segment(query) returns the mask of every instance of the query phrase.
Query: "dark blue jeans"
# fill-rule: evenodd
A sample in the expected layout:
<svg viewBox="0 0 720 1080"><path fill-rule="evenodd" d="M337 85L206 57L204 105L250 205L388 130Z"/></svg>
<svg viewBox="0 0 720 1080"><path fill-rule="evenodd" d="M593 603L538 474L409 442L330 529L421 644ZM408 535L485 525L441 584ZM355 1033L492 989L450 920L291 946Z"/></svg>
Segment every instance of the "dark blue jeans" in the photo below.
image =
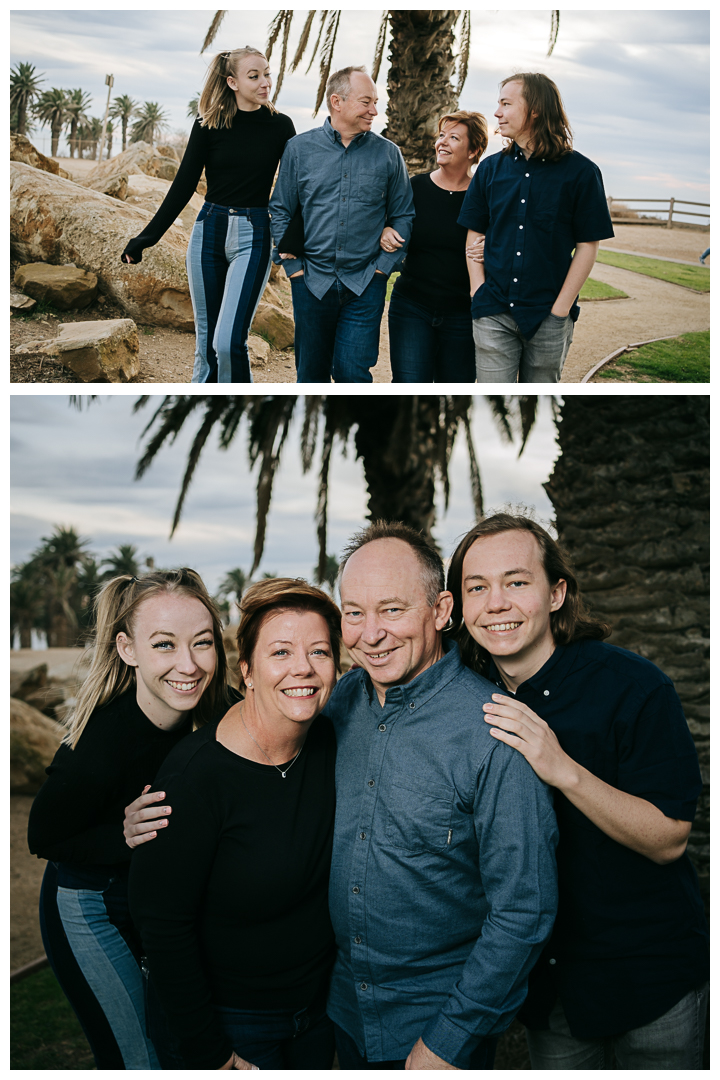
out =
<svg viewBox="0 0 720 1080"><path fill-rule="evenodd" d="M393 382L405 383L418 382L474 382L476 374L472 319L470 311L459 314L446 314L423 306L400 295L394 289L389 307L388 322Z"/></svg>
<svg viewBox="0 0 720 1080"><path fill-rule="evenodd" d="M371 369L378 361L380 326L383 312L388 278L383 274L375 273L365 290L358 296L336 279L321 301L306 286L304 274L291 279L295 325L295 357L298 383L334 381L338 383L372 382Z"/></svg>
<svg viewBox="0 0 720 1080"><path fill-rule="evenodd" d="M335 1024L335 1041L337 1049L340 1070L357 1070L404 1069L406 1059L377 1062L369 1062L359 1049L353 1039L342 1028ZM492 1070L498 1038L492 1037L481 1041L477 1048L472 1052L468 1068Z"/></svg>

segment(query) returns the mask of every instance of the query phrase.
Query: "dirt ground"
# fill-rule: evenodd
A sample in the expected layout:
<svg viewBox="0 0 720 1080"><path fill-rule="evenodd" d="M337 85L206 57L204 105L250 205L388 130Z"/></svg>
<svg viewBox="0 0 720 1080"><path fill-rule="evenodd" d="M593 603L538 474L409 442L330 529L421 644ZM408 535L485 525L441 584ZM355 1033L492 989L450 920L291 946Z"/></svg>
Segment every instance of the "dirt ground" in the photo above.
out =
<svg viewBox="0 0 720 1080"><path fill-rule="evenodd" d="M634 342L710 328L709 294L697 294L689 290L614 267L596 264L591 276L625 291L629 298L584 303L561 383L579 383L592 366L617 348ZM13 316L10 323L11 383L76 382L74 375L57 361L40 355L14 356L14 348L29 341L55 337L59 322L122 318L125 312L102 296L84 311L28 317ZM141 370L134 383L189 383L192 375L195 335L172 329L139 325ZM630 225L615 225L616 238L603 242L600 247L697 263L698 256L710 243L709 232L699 229ZM290 350L273 350L268 361L252 365L254 382L261 384L295 383L294 351ZM379 359L373 371L373 382L391 382L386 308L382 323ZM291 310L290 286L282 274L273 284L287 310ZM62 167L79 175L93 163L61 160Z"/></svg>

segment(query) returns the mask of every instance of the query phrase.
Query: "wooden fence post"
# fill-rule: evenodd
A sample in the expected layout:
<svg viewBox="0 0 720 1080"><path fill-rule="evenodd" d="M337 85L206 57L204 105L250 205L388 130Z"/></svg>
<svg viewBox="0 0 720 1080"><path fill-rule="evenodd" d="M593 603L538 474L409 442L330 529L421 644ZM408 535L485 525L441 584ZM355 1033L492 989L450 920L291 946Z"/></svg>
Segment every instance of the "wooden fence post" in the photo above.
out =
<svg viewBox="0 0 720 1080"><path fill-rule="evenodd" d="M672 229L672 219L675 200L673 196L669 201L669 209L667 225L667 229Z"/></svg>

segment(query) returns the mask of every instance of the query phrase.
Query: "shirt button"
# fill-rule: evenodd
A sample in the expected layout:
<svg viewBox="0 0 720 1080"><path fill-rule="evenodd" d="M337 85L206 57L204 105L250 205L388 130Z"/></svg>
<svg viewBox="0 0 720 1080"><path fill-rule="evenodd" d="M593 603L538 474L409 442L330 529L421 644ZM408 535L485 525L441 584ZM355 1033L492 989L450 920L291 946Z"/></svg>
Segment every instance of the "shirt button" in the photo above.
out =
<svg viewBox="0 0 720 1080"><path fill-rule="evenodd" d="M356 886L352 888L352 891L354 894L358 894L360 890L359 887Z"/></svg>
<svg viewBox="0 0 720 1080"><path fill-rule="evenodd" d="M361 937L360 936L356 936L353 941L357 944L361 943L362 941Z"/></svg>
<svg viewBox="0 0 720 1080"><path fill-rule="evenodd" d="M366 838L366 834L365 832L361 832L360 834L360 838L361 840L365 840Z"/></svg>
<svg viewBox="0 0 720 1080"><path fill-rule="evenodd" d="M549 690L546 690L543 692L545 697L549 696Z"/></svg>
<svg viewBox="0 0 720 1080"><path fill-rule="evenodd" d="M514 307L514 303L510 303L509 305L511 308Z"/></svg>
<svg viewBox="0 0 720 1080"><path fill-rule="evenodd" d="M519 228L521 230L525 227L522 225L520 225Z"/></svg>
<svg viewBox="0 0 720 1080"><path fill-rule="evenodd" d="M409 704L409 708L412 709L413 709L416 707L414 702L410 702Z"/></svg>
<svg viewBox="0 0 720 1080"><path fill-rule="evenodd" d="M363 982L363 983L360 984L360 989L363 991L367 990L367 984Z"/></svg>
<svg viewBox="0 0 720 1080"><path fill-rule="evenodd" d="M373 787L375 786L375 782L374 780L370 780L369 782L368 780L368 786L372 788Z"/></svg>
<svg viewBox="0 0 720 1080"><path fill-rule="evenodd" d="M344 223L342 220L340 223L341 226L345 224Z"/></svg>
<svg viewBox="0 0 720 1080"><path fill-rule="evenodd" d="M530 177L528 176L531 174L527 173L525 175L526 177Z"/></svg>
<svg viewBox="0 0 720 1080"><path fill-rule="evenodd" d="M386 725L384 724L380 724L378 728L378 730L382 732L386 731Z"/></svg>
<svg viewBox="0 0 720 1080"><path fill-rule="evenodd" d="M521 203L524 204L526 200L525 199L521 199Z"/></svg>
<svg viewBox="0 0 720 1080"><path fill-rule="evenodd" d="M516 256L520 256L521 254L521 253L519 250L516 254L518 255Z"/></svg>
<svg viewBox="0 0 720 1080"><path fill-rule="evenodd" d="M549 964L552 965L556 965L556 959L552 958L550 959L549 960Z"/></svg>
<svg viewBox="0 0 720 1080"><path fill-rule="evenodd" d="M519 279L515 278L513 280L516 284L518 280Z"/></svg>

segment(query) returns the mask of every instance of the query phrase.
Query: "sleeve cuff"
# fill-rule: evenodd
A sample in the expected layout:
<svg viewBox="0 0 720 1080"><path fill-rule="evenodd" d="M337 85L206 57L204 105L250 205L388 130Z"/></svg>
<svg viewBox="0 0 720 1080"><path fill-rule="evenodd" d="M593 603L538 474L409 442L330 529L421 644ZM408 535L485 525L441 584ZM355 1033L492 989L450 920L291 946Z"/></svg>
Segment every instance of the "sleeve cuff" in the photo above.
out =
<svg viewBox="0 0 720 1080"><path fill-rule="evenodd" d="M470 1067L470 1055L480 1041L481 1036L470 1035L447 1019L442 1013L428 1021L422 1033L422 1040L428 1048L440 1058L459 1069L466 1069Z"/></svg>

